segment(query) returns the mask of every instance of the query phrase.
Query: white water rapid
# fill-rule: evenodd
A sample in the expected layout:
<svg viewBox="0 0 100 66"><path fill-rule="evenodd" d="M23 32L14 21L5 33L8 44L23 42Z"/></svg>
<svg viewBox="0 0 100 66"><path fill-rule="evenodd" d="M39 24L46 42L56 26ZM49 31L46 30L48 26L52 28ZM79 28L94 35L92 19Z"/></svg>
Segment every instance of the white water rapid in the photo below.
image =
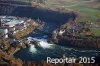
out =
<svg viewBox="0 0 100 66"><path fill-rule="evenodd" d="M29 52L34 53L38 52L37 51L37 50L33 44L30 44Z"/></svg>
<svg viewBox="0 0 100 66"><path fill-rule="evenodd" d="M27 41L38 41L39 47L44 49L48 48L52 48L53 44L48 43L46 39L39 39L30 37L26 38L29 40ZM36 49L35 44L30 44L29 52L36 53L37 51L37 47Z"/></svg>

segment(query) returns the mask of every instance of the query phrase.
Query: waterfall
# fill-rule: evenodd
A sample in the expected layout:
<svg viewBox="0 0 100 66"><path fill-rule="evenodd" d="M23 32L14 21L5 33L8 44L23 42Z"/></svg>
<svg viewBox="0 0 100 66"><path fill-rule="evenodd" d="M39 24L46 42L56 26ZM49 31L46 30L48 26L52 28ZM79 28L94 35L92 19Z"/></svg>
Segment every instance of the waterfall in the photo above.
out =
<svg viewBox="0 0 100 66"><path fill-rule="evenodd" d="M52 44L50 44L45 40L41 39L40 42L41 47L44 48L52 48Z"/></svg>
<svg viewBox="0 0 100 66"><path fill-rule="evenodd" d="M44 49L48 48L51 49L53 45L54 44L49 44L46 39L40 39L29 37L28 38L27 37L28 41L34 41L32 40L37 41L38 41L39 47L38 48L43 48ZM35 44L30 44L29 52L36 53L38 49L36 48L38 47L35 47Z"/></svg>
<svg viewBox="0 0 100 66"><path fill-rule="evenodd" d="M34 45L31 44L29 50L29 52L34 53L38 52L37 51L37 50Z"/></svg>
<svg viewBox="0 0 100 66"><path fill-rule="evenodd" d="M47 39L41 39L33 38L34 40L39 41L40 47L44 48L44 49L48 48L52 48L52 45L54 45L49 43L48 44Z"/></svg>

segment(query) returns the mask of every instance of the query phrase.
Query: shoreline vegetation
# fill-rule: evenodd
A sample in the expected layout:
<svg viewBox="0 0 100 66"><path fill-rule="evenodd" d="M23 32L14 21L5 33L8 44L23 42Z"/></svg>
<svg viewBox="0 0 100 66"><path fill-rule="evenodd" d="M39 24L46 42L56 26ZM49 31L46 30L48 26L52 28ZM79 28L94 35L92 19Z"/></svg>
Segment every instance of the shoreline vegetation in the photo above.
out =
<svg viewBox="0 0 100 66"><path fill-rule="evenodd" d="M27 28L24 29L15 33L14 32L14 37L17 39L23 39L23 38L31 33L32 33L32 31L39 27L39 24L32 20L31 21L30 25L29 23L27 27Z"/></svg>
<svg viewBox="0 0 100 66"><path fill-rule="evenodd" d="M98 28L99 29L100 29L100 25L97 23L100 22L100 21L96 22L96 21L88 23L86 22L80 22L78 23L74 21L69 21L69 22L63 25L59 28L55 30L54 31L51 36L50 38L49 36L48 42L60 45L67 46L72 46L84 48L85 48L100 49L100 36Z"/></svg>
<svg viewBox="0 0 100 66"><path fill-rule="evenodd" d="M0 37L1 38L0 41L0 66L6 66L4 65L9 66L22 66L23 62L22 64L22 60L16 58L15 59L13 55L17 52L24 48L28 47L30 46L26 43L24 42L27 42L23 39L25 39L25 35L26 36L34 31L34 30L39 28L42 24L41 22L37 22L31 19L29 22L30 23L26 26L28 27L22 30L20 30L13 34L8 38L7 39L5 38ZM10 44L9 38L11 40L15 39L18 41L13 44ZM19 41L21 42L18 42Z"/></svg>

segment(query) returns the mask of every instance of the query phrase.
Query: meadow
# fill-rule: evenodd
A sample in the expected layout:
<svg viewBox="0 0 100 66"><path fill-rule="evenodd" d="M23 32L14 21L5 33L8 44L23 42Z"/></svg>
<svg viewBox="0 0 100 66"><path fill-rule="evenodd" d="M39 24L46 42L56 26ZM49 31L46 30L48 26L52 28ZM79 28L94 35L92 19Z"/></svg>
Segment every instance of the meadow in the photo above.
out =
<svg viewBox="0 0 100 66"><path fill-rule="evenodd" d="M100 19L100 1L98 1L94 0L96 1L90 0L91 1L87 0L61 0L63 1L59 0L46 0L45 4L49 7L52 8L63 8L77 12L78 12L80 17L77 21L78 22L94 22L98 19ZM91 30L96 36L100 36L100 28L91 28Z"/></svg>
<svg viewBox="0 0 100 66"><path fill-rule="evenodd" d="M52 8L62 8L71 9L72 10L80 13L80 17L81 17L79 21L93 21L100 18L100 6L99 4L100 2L96 4L99 5L99 6L95 7L93 7L97 5L92 3L97 3L95 2L84 1L78 0L72 0L67 2L67 0L66 1L62 0L64 1L61 1L57 0L59 1L55 0L49 0L51 1L47 0L46 1L46 5Z"/></svg>

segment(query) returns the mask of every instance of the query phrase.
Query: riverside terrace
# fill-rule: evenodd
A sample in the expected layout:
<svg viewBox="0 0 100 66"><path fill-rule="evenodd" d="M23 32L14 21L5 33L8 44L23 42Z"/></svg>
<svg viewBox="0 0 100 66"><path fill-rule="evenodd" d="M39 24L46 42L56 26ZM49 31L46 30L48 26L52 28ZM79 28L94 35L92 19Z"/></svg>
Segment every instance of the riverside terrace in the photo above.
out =
<svg viewBox="0 0 100 66"><path fill-rule="evenodd" d="M13 34L24 29L26 29L31 19L27 19L27 18L17 18L17 17L13 17L13 16L0 16L0 33L4 34L4 36L3 36L4 38L8 38L8 36L7 36L8 34ZM5 36L6 35L6 36Z"/></svg>

